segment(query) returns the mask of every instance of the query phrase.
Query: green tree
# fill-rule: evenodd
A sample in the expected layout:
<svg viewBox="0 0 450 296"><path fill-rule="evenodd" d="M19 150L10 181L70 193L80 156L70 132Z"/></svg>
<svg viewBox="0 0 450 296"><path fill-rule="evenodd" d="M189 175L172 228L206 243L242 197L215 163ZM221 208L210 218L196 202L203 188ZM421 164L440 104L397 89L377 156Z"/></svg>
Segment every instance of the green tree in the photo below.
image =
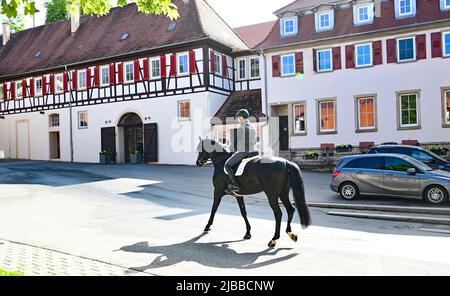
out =
<svg viewBox="0 0 450 296"><path fill-rule="evenodd" d="M52 1L45 2L44 5L46 9L46 16L45 23L48 24L53 23L59 21L68 19L68 15L67 2L66 0L50 0Z"/></svg>
<svg viewBox="0 0 450 296"><path fill-rule="evenodd" d="M140 12L148 14L153 13L159 15L165 15L171 19L175 19L179 17L178 11L176 6L172 1L174 0L117 0L118 6L123 6L129 3L136 3ZM34 15L35 11L36 11L35 0L0 0L0 14L4 14L9 18L16 18L19 12L23 12L24 15ZM66 0L68 6L72 10L81 8L83 12L87 14L100 16L108 13L112 7L110 0Z"/></svg>
<svg viewBox="0 0 450 296"><path fill-rule="evenodd" d="M24 18L23 14L19 14L14 18L10 18L9 17L8 22L10 29L11 33L13 33L21 31L25 29Z"/></svg>

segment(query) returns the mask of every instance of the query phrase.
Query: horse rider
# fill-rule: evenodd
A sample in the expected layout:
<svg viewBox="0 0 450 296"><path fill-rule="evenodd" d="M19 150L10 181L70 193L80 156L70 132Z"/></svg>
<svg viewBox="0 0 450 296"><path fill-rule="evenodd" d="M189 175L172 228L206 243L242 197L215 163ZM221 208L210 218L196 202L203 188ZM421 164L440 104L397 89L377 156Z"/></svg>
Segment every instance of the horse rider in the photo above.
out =
<svg viewBox="0 0 450 296"><path fill-rule="evenodd" d="M250 117L249 111L245 109L241 109L236 113L235 118L238 122L240 126L237 131L237 145L236 150L232 156L227 160L224 167L230 179L230 183L224 193L230 194L236 196L240 189L240 184L239 184L235 175L234 167L240 163L244 159L254 155L257 151L256 146L257 141L256 136L256 130L255 128L248 118Z"/></svg>

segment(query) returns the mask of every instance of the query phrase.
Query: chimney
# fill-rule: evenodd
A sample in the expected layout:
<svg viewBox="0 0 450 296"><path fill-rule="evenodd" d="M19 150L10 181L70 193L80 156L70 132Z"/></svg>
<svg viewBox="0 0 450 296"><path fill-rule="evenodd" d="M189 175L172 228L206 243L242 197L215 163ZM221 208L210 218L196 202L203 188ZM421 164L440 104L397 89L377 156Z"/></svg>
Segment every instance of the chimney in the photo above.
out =
<svg viewBox="0 0 450 296"><path fill-rule="evenodd" d="M80 25L80 11L78 7L76 9L72 9L70 10L71 28L71 34L75 33L78 29Z"/></svg>
<svg viewBox="0 0 450 296"><path fill-rule="evenodd" d="M3 42L3 46L7 44L7 43L10 39L10 35L9 24L5 22L3 23L2 24L2 31L3 36L2 38Z"/></svg>
<svg viewBox="0 0 450 296"><path fill-rule="evenodd" d="M375 17L379 18L380 16L381 18L381 0L376 0L374 1L375 11Z"/></svg>

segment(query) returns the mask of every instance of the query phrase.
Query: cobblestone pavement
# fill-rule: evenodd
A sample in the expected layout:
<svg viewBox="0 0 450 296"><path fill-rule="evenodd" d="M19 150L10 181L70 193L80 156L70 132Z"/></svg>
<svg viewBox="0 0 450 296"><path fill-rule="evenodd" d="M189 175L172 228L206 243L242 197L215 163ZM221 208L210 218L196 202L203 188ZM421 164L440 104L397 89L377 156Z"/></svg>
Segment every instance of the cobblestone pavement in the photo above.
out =
<svg viewBox="0 0 450 296"><path fill-rule="evenodd" d="M149 273L134 271L120 266L63 253L38 247L0 240L0 268L9 271L17 271L21 272L26 276L105 276L125 276L129 275L140 276L149 276Z"/></svg>

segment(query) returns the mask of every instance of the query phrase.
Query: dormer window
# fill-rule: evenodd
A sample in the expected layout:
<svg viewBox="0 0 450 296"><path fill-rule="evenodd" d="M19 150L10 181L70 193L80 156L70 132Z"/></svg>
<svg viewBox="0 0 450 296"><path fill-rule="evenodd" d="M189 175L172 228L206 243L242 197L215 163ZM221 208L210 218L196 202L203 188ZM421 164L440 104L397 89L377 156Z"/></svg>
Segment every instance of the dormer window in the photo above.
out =
<svg viewBox="0 0 450 296"><path fill-rule="evenodd" d="M416 15L416 0L395 0L395 10L396 18L399 18L412 17Z"/></svg>
<svg viewBox="0 0 450 296"><path fill-rule="evenodd" d="M330 11L317 12L315 16L316 30L317 32L322 31L324 31L333 29L334 25L334 11L332 10L328 10Z"/></svg>
<svg viewBox="0 0 450 296"><path fill-rule="evenodd" d="M280 23L281 29L280 27L281 36L283 37L295 35L298 33L298 17L296 16L292 17L290 17L281 19Z"/></svg>
<svg viewBox="0 0 450 296"><path fill-rule="evenodd" d="M449 10L450 10L450 0L440 0L441 4L441 9L442 11Z"/></svg>
<svg viewBox="0 0 450 296"><path fill-rule="evenodd" d="M373 23L374 17L374 5L375 4L372 3L368 4L354 6L353 12L354 14L354 25L360 25L369 24Z"/></svg>

